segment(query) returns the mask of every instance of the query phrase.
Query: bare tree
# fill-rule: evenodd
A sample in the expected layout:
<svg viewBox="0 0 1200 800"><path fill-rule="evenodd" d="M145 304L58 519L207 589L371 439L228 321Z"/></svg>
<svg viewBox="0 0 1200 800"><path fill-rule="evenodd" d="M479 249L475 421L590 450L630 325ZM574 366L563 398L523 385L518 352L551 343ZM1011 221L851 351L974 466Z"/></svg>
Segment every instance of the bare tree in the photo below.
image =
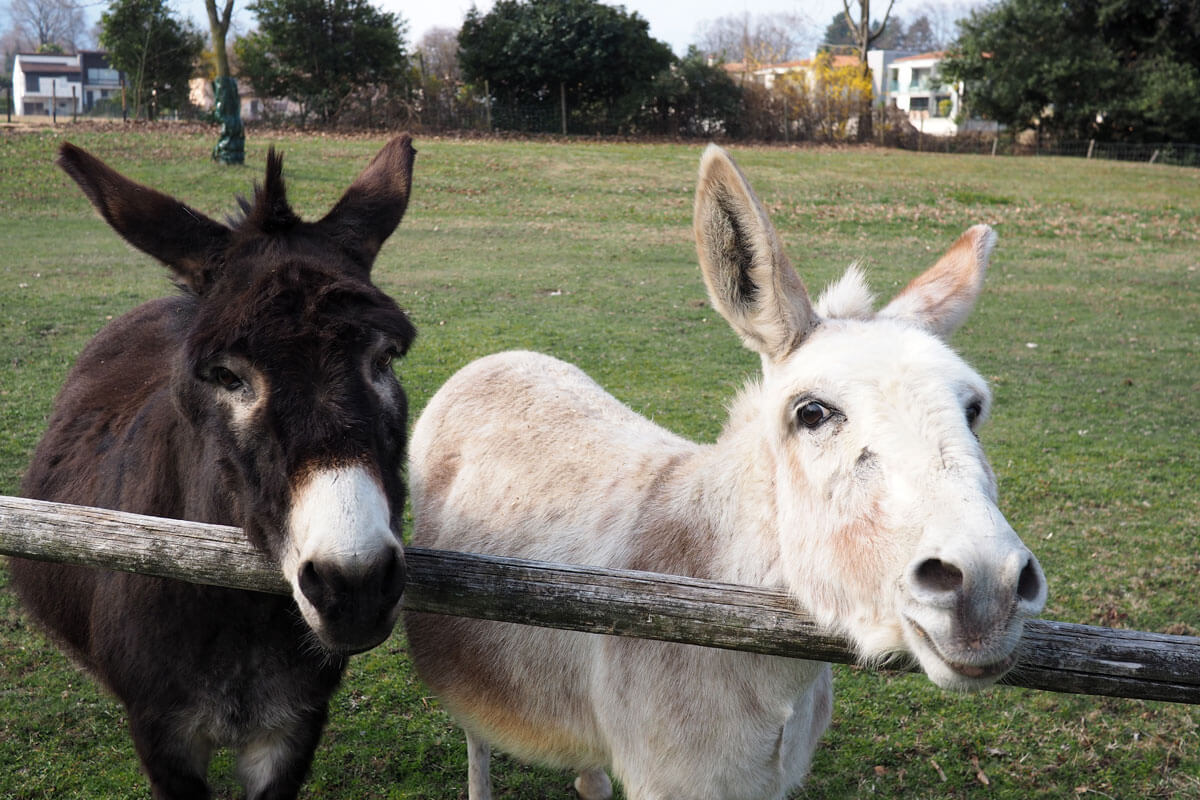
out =
<svg viewBox="0 0 1200 800"><path fill-rule="evenodd" d="M443 81L456 82L461 78L458 62L458 30L445 27L435 27L428 30L422 37L416 47L417 55L423 72L427 75L435 76Z"/></svg>
<svg viewBox="0 0 1200 800"><path fill-rule="evenodd" d="M868 64L868 53L873 43L885 34L888 22L895 0L888 0L887 9L878 24L872 28L870 16L870 0L856 0L859 13L856 20L850 9L851 0L843 0L843 7L847 23L852 32L863 75L869 79L870 68ZM860 141L869 141L872 136L872 99L868 93L859 116L858 135Z"/></svg>
<svg viewBox="0 0 1200 800"><path fill-rule="evenodd" d="M226 40L231 21L234 2L230 0L226 0L223 8L218 13L217 0L205 0L205 6L209 22L212 43L215 72L217 79L231 78L230 66L226 44Z"/></svg>
<svg viewBox="0 0 1200 800"><path fill-rule="evenodd" d="M943 45L938 41L933 32L932 24L927 16L922 15L914 20L908 27L899 41L902 48L924 52L941 49Z"/></svg>
<svg viewBox="0 0 1200 800"><path fill-rule="evenodd" d="M957 21L969 16L972 10L983 5L983 0L925 0L911 11L916 15L924 18L929 22L930 36L933 43L932 49L946 49L958 39Z"/></svg>
<svg viewBox="0 0 1200 800"><path fill-rule="evenodd" d="M811 24L802 14L782 12L754 15L746 12L741 14L732 14L699 23L696 38L701 50L734 61L769 63L791 60L801 57L812 42Z"/></svg>
<svg viewBox="0 0 1200 800"><path fill-rule="evenodd" d="M205 6L209 22L216 78L213 83L214 95L214 112L220 122L218 141L212 152L213 160L231 164L244 164L244 146L245 142L244 127L240 114L240 99L236 81L232 79L226 41L231 22L234 0L226 0L222 9L218 12L216 0L205 0Z"/></svg>
<svg viewBox="0 0 1200 800"><path fill-rule="evenodd" d="M40 49L57 46L68 52L74 52L84 41L86 34L86 25L82 8L73 0L10 0L10 14L14 29L19 33L20 39L34 49Z"/></svg>

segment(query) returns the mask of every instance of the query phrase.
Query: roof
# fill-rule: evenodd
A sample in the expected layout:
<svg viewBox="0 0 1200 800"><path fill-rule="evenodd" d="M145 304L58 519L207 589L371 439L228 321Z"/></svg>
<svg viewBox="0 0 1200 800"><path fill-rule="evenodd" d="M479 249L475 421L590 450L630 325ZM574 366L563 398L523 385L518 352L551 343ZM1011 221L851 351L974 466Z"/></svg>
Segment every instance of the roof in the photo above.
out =
<svg viewBox="0 0 1200 800"><path fill-rule="evenodd" d="M24 73L35 73L43 75L79 75L81 72L79 65L36 62L23 62L22 65Z"/></svg>
<svg viewBox="0 0 1200 800"><path fill-rule="evenodd" d="M793 61L753 65L749 67L745 62L731 62L721 65L726 71L732 73L778 71L783 72L811 68L815 59L804 59ZM832 58L832 67L839 68L858 65L859 61L857 56L834 54Z"/></svg>
<svg viewBox="0 0 1200 800"><path fill-rule="evenodd" d="M943 59L946 55L946 51L932 51L928 52L894 59L892 63L921 60L938 60Z"/></svg>

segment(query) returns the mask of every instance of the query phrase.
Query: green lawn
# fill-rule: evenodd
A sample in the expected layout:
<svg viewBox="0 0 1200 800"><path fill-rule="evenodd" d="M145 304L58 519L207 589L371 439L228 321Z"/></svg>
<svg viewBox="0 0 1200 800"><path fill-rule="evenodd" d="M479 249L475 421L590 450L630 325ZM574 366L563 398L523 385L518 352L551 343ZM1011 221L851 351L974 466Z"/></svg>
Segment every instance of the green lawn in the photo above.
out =
<svg viewBox="0 0 1200 800"><path fill-rule="evenodd" d="M994 385L997 406L982 438L1000 480L1002 509L1044 565L1050 584L1049 619L1200 635L1200 171L1100 161L951 156L876 150L734 148L734 153L772 215L795 265L814 292L859 258L883 298L933 261L969 224L990 222L1001 235L985 295L954 344ZM723 423L725 405L758 364L706 302L691 239L692 196L701 145L419 140L413 195L407 217L377 261L376 280L408 309L421 334L399 370L416 413L451 372L484 353L518 347L542 350L577 363L630 406L683 435L712 441ZM304 215L324 214L383 139L250 135L246 168L216 167L207 159L214 135L117 128L0 133L0 493L13 494L62 377L85 342L110 318L171 289L164 269L127 247L94 215L80 192L51 162L64 135L128 173L221 218L259 177L269 143L282 149L293 204ZM834 671L838 705L803 797L1200 798L1200 711L1195 707L997 688L976 697L944 695L920 676L889 677L840 666ZM119 707L27 626L0 567L0 798L146 798ZM353 661L305 795L314 798L465 798L465 752L461 734L414 678L401 634ZM569 798L570 776L498 759L493 770L501 797ZM213 767L221 798L234 796L229 758Z"/></svg>

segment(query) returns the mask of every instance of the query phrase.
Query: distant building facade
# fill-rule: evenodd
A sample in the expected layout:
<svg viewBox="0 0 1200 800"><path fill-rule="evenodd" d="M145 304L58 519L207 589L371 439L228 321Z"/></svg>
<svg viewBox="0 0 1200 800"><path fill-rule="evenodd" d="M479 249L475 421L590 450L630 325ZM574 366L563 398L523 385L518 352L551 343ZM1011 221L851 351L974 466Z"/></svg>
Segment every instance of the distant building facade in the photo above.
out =
<svg viewBox="0 0 1200 800"><path fill-rule="evenodd" d="M119 102L124 81L123 74L109 65L106 52L98 51L80 51L71 55L18 53L14 59L12 95L15 115L87 114L103 101Z"/></svg>
<svg viewBox="0 0 1200 800"><path fill-rule="evenodd" d="M967 117L963 112L962 103L963 92L961 84L944 82L938 68L945 55L943 51L900 55L886 60L881 56L890 51L873 51L881 54L879 68L876 74L877 95L885 105L893 105L907 113L910 123L922 133L939 136L951 136L964 131L997 131L999 126L994 122Z"/></svg>
<svg viewBox="0 0 1200 800"><path fill-rule="evenodd" d="M994 131L998 129L997 123L966 117L962 112L962 85L944 82L937 69L945 55L944 51L921 53L909 50L870 50L868 54L868 66L871 70L875 102L880 105L890 105L904 111L913 127L925 134L940 136L954 135L961 131ZM813 67L813 59L773 64L747 64L739 62L725 64L724 68L733 77L755 82L770 90L780 76L803 74L807 79ZM859 63L856 56L834 55L833 66L842 67Z"/></svg>

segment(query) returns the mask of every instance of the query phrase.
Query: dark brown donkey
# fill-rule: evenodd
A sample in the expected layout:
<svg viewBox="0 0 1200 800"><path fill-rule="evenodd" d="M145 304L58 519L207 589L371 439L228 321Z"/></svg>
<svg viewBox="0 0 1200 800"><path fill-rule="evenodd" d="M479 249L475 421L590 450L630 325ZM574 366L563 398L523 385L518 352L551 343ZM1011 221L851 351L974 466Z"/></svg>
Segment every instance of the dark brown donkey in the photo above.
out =
<svg viewBox="0 0 1200 800"><path fill-rule="evenodd" d="M239 221L226 225L122 176L79 148L64 143L58 160L111 226L128 242L165 263L183 289L180 295L148 302L111 323L90 342L67 377L21 489L29 497L242 527L251 541L279 564L294 593L288 598L86 568L13 560L11 577L25 605L67 651L126 704L134 742L156 798L209 798L206 771L214 747L235 747L240 780L253 800L297 797L327 717L327 705L351 653L378 645L393 630L406 577L400 540L407 401L390 365L409 348L416 331L397 305L370 282L371 263L406 211L414 152L409 137L401 136L386 145L322 220L302 222L286 202L280 157L268 155L265 181Z"/></svg>

